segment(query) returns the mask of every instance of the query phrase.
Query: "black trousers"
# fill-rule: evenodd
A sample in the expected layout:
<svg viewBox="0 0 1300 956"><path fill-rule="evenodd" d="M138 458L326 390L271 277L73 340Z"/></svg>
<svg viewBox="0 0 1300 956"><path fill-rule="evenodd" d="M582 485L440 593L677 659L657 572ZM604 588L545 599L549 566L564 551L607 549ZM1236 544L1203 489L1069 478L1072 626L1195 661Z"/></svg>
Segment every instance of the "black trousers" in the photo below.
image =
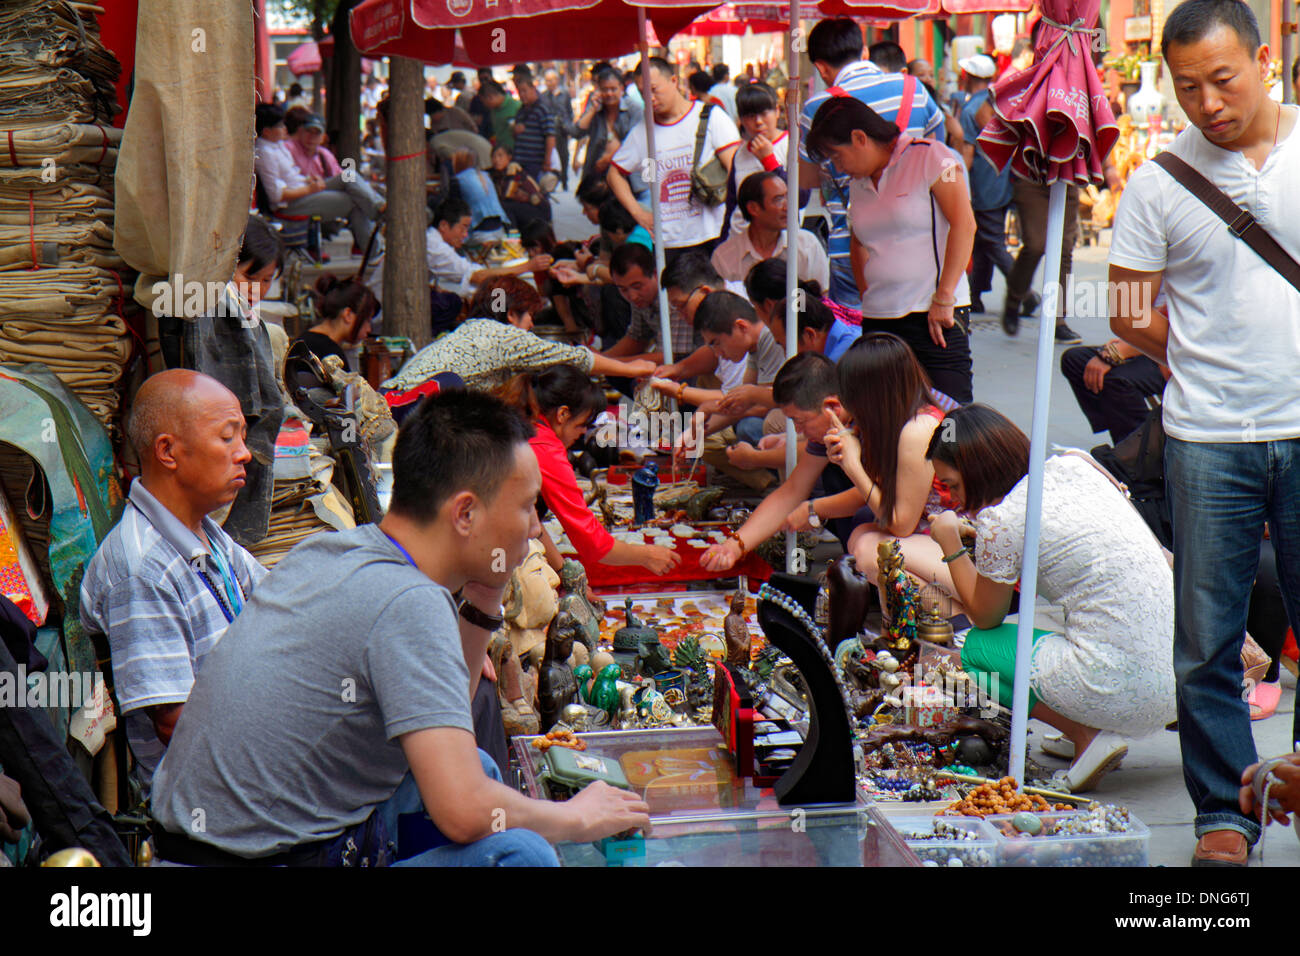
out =
<svg viewBox="0 0 1300 956"><path fill-rule="evenodd" d="M1078 403L1094 432L1108 431L1113 445L1118 444L1132 433L1147 419L1149 412L1147 401L1148 396L1163 394L1165 383L1159 365L1145 356L1140 356L1111 369L1105 375L1101 392L1095 394L1084 385L1084 370L1089 361L1098 355L1095 347L1078 346L1066 350L1061 356L1061 370L1073 390Z"/></svg>
<svg viewBox="0 0 1300 956"><path fill-rule="evenodd" d="M1006 246L1005 221L1009 205L995 209L974 211L977 230L974 242L970 280L970 291L973 296L978 297L991 290L994 268L1008 280L1015 263Z"/></svg>
<svg viewBox="0 0 1300 956"><path fill-rule="evenodd" d="M961 307L954 310L956 322L952 328L943 331L947 347L940 347L930 337L927 312L915 312L898 319L862 319L862 330L864 335L871 332L889 332L901 338L910 346L935 387L960 404L965 405L973 402L973 368L967 329L969 322L969 307Z"/></svg>

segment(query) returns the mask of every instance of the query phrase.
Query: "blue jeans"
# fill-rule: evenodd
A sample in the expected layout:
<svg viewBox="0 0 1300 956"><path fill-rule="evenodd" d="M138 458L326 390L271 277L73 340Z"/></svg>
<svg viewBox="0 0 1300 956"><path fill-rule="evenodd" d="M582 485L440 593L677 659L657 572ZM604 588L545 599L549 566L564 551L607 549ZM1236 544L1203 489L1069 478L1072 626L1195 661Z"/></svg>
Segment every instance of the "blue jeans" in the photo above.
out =
<svg viewBox="0 0 1300 956"><path fill-rule="evenodd" d="M1242 815L1238 806L1241 773L1257 759L1247 703L1242 699L1242 669L1240 658L1252 586L1258 571L1263 528L1266 519L1276 552L1281 592L1292 621L1300 610L1300 439L1241 443L1193 443L1167 437L1165 449L1166 480L1174 533L1175 636L1174 655L1180 738L1186 787L1196 807L1195 829L1198 836L1217 829L1240 831L1252 845L1260 835L1259 822Z"/></svg>
<svg viewBox="0 0 1300 956"><path fill-rule="evenodd" d="M763 436L763 416L752 416L740 419L733 427L738 440L747 442L756 448Z"/></svg>
<svg viewBox="0 0 1300 956"><path fill-rule="evenodd" d="M407 857L392 865L406 867L559 866L559 861L554 850L546 840L534 832L523 829L507 829L490 835L472 844L454 844L442 836L428 820L413 776L409 772L392 796L376 810L383 818L387 833L398 840L397 855ZM410 856L411 847L402 845L401 834L421 829L420 845L430 847ZM501 783L502 777L496 764L488 754L479 749L479 755L485 774ZM402 817L416 826L403 826Z"/></svg>

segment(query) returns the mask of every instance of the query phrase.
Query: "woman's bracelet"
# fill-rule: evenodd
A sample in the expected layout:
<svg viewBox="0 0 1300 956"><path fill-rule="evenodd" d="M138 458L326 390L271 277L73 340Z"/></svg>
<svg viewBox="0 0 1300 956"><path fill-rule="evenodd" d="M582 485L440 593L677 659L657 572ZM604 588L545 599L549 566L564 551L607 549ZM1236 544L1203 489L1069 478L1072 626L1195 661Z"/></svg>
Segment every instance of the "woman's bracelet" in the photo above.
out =
<svg viewBox="0 0 1300 956"><path fill-rule="evenodd" d="M963 546L957 551L952 554L942 558L943 563L951 563L964 555L969 556L971 553L968 547Z"/></svg>
<svg viewBox="0 0 1300 956"><path fill-rule="evenodd" d="M687 387L685 380L679 382L677 387L675 399L680 402L684 400L684 394Z"/></svg>

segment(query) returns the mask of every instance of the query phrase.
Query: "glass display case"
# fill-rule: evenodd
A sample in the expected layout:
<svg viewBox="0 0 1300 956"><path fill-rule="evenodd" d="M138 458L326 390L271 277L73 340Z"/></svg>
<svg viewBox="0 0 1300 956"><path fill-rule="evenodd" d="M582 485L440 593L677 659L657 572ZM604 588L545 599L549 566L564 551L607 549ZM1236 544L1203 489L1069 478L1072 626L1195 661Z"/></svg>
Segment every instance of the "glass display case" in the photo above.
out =
<svg viewBox="0 0 1300 956"><path fill-rule="evenodd" d="M651 809L650 833L588 844L559 844L556 849L564 866L636 865L735 866L917 866L921 863L886 819L864 801L830 806L780 807L771 789L756 789L750 780L736 777L732 758L714 727L620 731L579 735L588 746L583 754L615 764L633 790L643 796ZM534 798L556 798L548 784L544 756L529 737L516 737L512 742L522 790Z"/></svg>

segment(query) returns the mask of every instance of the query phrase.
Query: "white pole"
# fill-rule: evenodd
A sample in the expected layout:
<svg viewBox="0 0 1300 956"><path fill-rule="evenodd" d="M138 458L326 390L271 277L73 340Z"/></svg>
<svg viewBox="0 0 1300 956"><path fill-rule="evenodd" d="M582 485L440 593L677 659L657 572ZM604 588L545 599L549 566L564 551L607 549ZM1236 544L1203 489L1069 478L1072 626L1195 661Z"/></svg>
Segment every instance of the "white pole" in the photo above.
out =
<svg viewBox="0 0 1300 956"><path fill-rule="evenodd" d="M662 275L665 267L665 255L663 242L659 179L656 154L653 110L651 105L650 68L647 38L647 20L645 7L638 5L638 42L642 66L641 84L644 103L644 118L646 133L647 155L651 162L643 169L650 174L643 177L650 187L654 232L654 251L657 282ZM658 294L663 364L668 365L674 361L668 303L666 291L660 282Z"/></svg>
<svg viewBox="0 0 1300 956"><path fill-rule="evenodd" d="M800 54L793 40L799 27L800 3L796 0L790 0L789 11L790 26L787 39L788 79L786 107L788 119L787 154L786 161L788 206L786 248L787 269L786 276L786 360L796 355L798 344L798 316L796 302L798 273L799 205L799 118L800 98L798 94L800 62ZM787 479L796 466L796 434L793 422L786 420L785 466ZM786 567L788 573L802 573L807 567L796 568L796 554L797 534L791 530L786 536Z"/></svg>
<svg viewBox="0 0 1300 956"><path fill-rule="evenodd" d="M1030 660L1035 618L1046 436L1054 358L1055 324L1061 287L1059 277L1061 263L1067 182L1059 180L1050 186L1043 294L1035 377L1035 388L1031 431L1024 545L1018 623L1012 718L1009 774L1023 785L1026 756Z"/></svg>

